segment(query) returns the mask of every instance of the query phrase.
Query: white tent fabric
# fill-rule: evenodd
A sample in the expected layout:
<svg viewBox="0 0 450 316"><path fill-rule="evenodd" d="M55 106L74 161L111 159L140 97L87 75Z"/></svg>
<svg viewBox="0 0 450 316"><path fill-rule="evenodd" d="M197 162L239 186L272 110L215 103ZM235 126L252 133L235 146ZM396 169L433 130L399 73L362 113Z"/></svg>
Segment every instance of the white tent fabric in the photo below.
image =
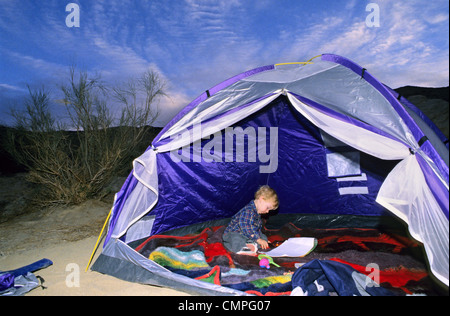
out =
<svg viewBox="0 0 450 316"><path fill-rule="evenodd" d="M157 156L156 151L149 149L142 155L133 161L133 174L138 181L136 186L126 201L121 215L118 219L111 236L114 238L120 238L135 223L152 209L157 202L158 196Z"/></svg>
<svg viewBox="0 0 450 316"><path fill-rule="evenodd" d="M442 282L448 286L449 282L448 276L449 274L449 222L443 213L435 199L427 184L422 171L418 163L415 155L410 155L398 164L391 172L385 180L380 190L376 201L388 209L408 224L409 231L414 238L423 243L429 261L430 267L434 275Z"/></svg>
<svg viewBox="0 0 450 316"><path fill-rule="evenodd" d="M210 113L206 109L204 112L198 113L195 119L191 122L180 122L173 126L171 130L162 137L164 138L171 137L171 142L158 148L158 152L163 152L172 151L208 136L228 127L263 108L282 94L282 90L276 90L269 95L258 102L254 103L249 106L244 107L218 120L207 121Z"/></svg>
<svg viewBox="0 0 450 316"><path fill-rule="evenodd" d="M316 59L313 64L301 65L287 65L277 66L272 70L259 73L238 81L226 88L219 91L187 113L161 137L161 139L172 136L184 131L183 128L190 125L192 126L210 119L258 99L276 93L288 91L302 96L336 111L361 120L405 142L409 142L413 137L407 126L401 119L388 101L370 84L348 68L331 62Z"/></svg>
<svg viewBox="0 0 450 316"><path fill-rule="evenodd" d="M315 125L337 139L359 150L381 159L390 160L394 160L403 159L410 154L408 147L399 142L394 140L369 131L355 125L350 124L334 118L311 107L300 101L289 93L288 97L292 105L304 116Z"/></svg>

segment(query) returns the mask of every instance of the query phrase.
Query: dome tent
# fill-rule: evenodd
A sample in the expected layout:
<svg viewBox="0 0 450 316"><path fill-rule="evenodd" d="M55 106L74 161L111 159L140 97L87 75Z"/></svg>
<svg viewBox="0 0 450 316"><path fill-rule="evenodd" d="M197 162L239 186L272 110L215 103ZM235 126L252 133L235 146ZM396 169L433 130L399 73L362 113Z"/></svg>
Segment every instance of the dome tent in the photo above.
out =
<svg viewBox="0 0 450 316"><path fill-rule="evenodd" d="M196 224L229 218L250 200L259 185L268 184L276 190L280 199L279 214L300 214L350 216L373 218L391 213L404 220L414 238L423 243L432 273L448 287L449 237L448 152L443 135L434 125L422 120L423 114L403 98L377 80L365 69L343 57L324 53L306 62L271 65L254 69L235 76L206 91L188 105L165 126L144 154L134 160L132 172L115 198L108 224L108 231L102 252L92 268L96 271L113 275L126 280L192 290L205 294L242 294L237 291L188 278L171 272L139 254L128 245L133 241Z"/></svg>

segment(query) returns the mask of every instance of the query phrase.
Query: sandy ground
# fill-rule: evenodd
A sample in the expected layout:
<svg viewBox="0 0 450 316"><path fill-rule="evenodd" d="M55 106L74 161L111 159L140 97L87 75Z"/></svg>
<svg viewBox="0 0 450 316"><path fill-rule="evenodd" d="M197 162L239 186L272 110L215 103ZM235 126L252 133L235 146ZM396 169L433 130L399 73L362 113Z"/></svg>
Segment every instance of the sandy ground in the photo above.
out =
<svg viewBox="0 0 450 316"><path fill-rule="evenodd" d="M36 288L25 295L29 296L131 296L145 295L150 296L179 296L188 294L170 289L159 287L126 282L113 277L89 270L85 272L86 267L98 237L111 205L105 202L95 201L88 201L78 206L51 208L20 215L0 224L0 270L5 271L22 267L44 258L50 259L54 264L33 274L43 277L46 289ZM92 262L98 257L102 245L100 245Z"/></svg>

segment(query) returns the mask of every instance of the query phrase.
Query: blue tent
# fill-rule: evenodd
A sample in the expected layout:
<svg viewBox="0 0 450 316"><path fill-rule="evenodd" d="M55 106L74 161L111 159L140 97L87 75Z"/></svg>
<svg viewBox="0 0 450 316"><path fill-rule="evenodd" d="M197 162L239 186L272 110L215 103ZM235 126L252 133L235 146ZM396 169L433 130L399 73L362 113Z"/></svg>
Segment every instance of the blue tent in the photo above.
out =
<svg viewBox="0 0 450 316"><path fill-rule="evenodd" d="M134 251L128 244L139 239L200 223L229 218L250 200L259 185L268 184L276 190L280 199L279 214L335 214L339 216L360 216L369 218L394 214L406 223L412 236L424 245L432 273L448 287L449 251L449 199L448 140L415 106L376 79L365 69L343 57L325 53L306 62L271 65L254 69L235 76L206 91L188 105L165 126L147 150L133 162L133 170L116 196L109 221L107 235L102 253L93 266L94 270L128 280L185 289L196 289L199 294L242 294L230 289L176 275Z"/></svg>

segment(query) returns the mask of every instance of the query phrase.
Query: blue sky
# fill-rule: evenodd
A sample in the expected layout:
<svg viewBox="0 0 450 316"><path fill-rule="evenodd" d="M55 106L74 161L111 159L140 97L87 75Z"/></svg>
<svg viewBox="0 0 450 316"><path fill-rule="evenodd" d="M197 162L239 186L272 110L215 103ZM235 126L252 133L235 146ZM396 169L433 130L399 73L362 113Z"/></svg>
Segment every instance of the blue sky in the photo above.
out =
<svg viewBox="0 0 450 316"><path fill-rule="evenodd" d="M449 85L449 5L447 0L404 0L334 0L136 0L132 1L66 0L0 0L0 112L4 113L8 107L20 107L28 85L39 88L43 85L57 96L61 82L67 82L69 67L73 65L92 74L100 73L105 82L116 84L126 79L138 76L148 69L156 71L166 80L168 97L161 100L159 105L161 112L157 125L162 125L203 91L234 75L259 66L284 62L303 61L322 53L333 53L345 56L366 68L377 78L393 88L408 85L439 87ZM80 8L80 26L69 28L65 23L68 13L65 9L68 3L78 3ZM375 3L379 9L379 27L368 27L365 18L374 11L366 11L366 5Z"/></svg>

